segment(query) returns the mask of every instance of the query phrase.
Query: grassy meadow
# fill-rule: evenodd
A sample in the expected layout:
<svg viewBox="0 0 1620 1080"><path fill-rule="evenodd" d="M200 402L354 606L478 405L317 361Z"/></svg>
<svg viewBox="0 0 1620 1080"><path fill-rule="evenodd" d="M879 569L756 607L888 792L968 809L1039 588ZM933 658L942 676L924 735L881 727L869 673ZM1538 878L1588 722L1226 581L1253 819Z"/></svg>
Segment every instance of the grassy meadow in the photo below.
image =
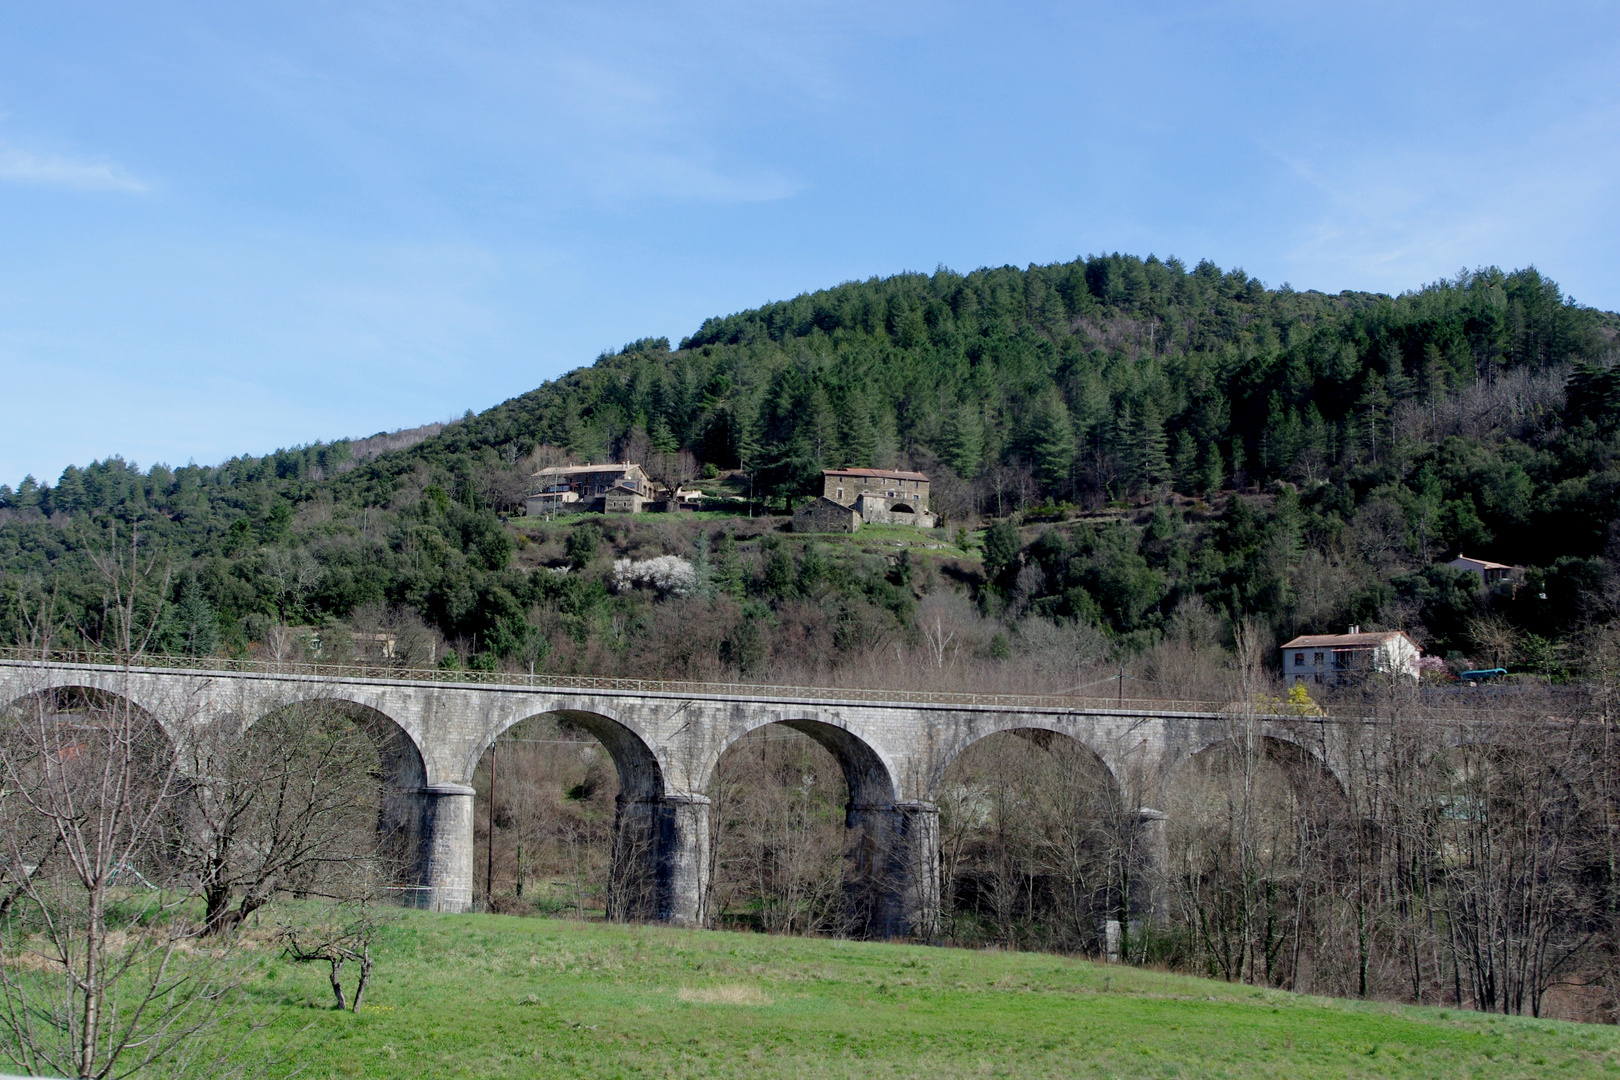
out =
<svg viewBox="0 0 1620 1080"><path fill-rule="evenodd" d="M253 1013L269 1020L257 1037L309 1078L458 1077L953 1077L1528 1077L1620 1076L1620 1031L1607 1027L1325 999L1039 954L977 951L494 916L440 916L407 911L384 930L372 986L360 1014L334 1012L324 970L264 956L247 986Z"/></svg>

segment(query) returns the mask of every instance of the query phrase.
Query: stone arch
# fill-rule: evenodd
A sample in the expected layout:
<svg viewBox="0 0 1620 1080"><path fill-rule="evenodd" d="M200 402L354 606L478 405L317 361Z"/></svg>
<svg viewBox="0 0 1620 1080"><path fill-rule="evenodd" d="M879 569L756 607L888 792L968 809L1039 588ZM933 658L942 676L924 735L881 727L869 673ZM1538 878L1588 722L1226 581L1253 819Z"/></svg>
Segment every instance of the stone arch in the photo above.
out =
<svg viewBox="0 0 1620 1080"><path fill-rule="evenodd" d="M813 715L778 715L732 728L710 754L702 778L704 791L713 781L723 756L750 734L778 725L803 735L832 755L844 777L847 795L844 816L843 894L841 919L845 933L874 938L892 938L912 931L926 933L937 915L937 878L933 873L937 835L934 807L900 801L896 770L887 755L856 731ZM919 874L919 862L929 867L926 875Z"/></svg>
<svg viewBox="0 0 1620 1080"><path fill-rule="evenodd" d="M32 699L38 699L49 695L58 701L57 711L66 711L60 703L77 694L88 700L95 697L124 701L155 725L172 744L179 741L181 734L175 730L171 720L165 719L162 710L154 707L136 692L110 690L92 680L70 679L47 679L44 685L32 686L17 693L17 688L10 688L7 698L0 706L0 715Z"/></svg>
<svg viewBox="0 0 1620 1080"><path fill-rule="evenodd" d="M385 782L393 785L402 791L420 792L429 786L426 759L416 737L398 720L373 706L342 696L323 694L274 703L245 720L250 725L265 717L286 709L304 707L328 707L351 722L365 734L377 749Z"/></svg>
<svg viewBox="0 0 1620 1080"><path fill-rule="evenodd" d="M606 708L583 709L561 706L554 708L526 711L515 719L505 721L478 741L469 751L461 781L469 783L480 761L502 734L521 723L543 716L559 717L593 736L608 751L619 777L621 797L633 801L655 801L665 794L664 771L650 742L640 729Z"/></svg>
<svg viewBox="0 0 1620 1080"><path fill-rule="evenodd" d="M721 757L741 739L755 731L778 724L805 735L831 753L843 771L849 794L851 813L870 808L891 809L899 797L895 768L887 756L869 741L845 727L811 716L798 717L775 717L739 727L729 732L709 757L697 788L706 791Z"/></svg>
<svg viewBox="0 0 1620 1080"><path fill-rule="evenodd" d="M248 728L266 719L292 709L311 708L329 709L361 730L376 750L382 784L377 825L377 839L386 863L392 867L396 879L390 885L406 902L422 906L434 906L428 898L433 882L431 847L437 824L437 802L427 772L427 763L415 736L395 718L370 705L330 693L264 703L241 719Z"/></svg>
<svg viewBox="0 0 1620 1080"><path fill-rule="evenodd" d="M525 709L512 719L504 719L485 733L469 748L462 773L469 786L484 756L491 751L502 734L527 721L541 717L554 717L594 737L612 759L619 783L605 901L606 913L610 920L658 919L692 923L698 918L687 910L698 904L700 889L685 886L681 875L697 871L682 854L681 815L676 805L666 797L664 770L653 747L639 727L610 709L592 701L589 708L557 703L555 708ZM683 893L693 893L689 902Z"/></svg>
<svg viewBox="0 0 1620 1080"><path fill-rule="evenodd" d="M11 693L0 709L0 717L31 700L52 699L52 711L58 713L73 712L76 703L81 708L106 708L113 702L125 702L141 721L141 726L148 725L146 737L154 739L140 751L155 759L167 754L175 754L184 772L184 758L175 752L183 745L186 733L183 726L175 724L158 709L152 708L139 693L109 690L92 680L71 678L47 679L44 685L35 685L20 693Z"/></svg>
<svg viewBox="0 0 1620 1080"><path fill-rule="evenodd" d="M1060 948L1116 958L1133 920L1152 908L1151 883L1154 867L1151 811L1138 802L1140 793L1121 778L1120 754L1100 751L1092 727L1015 714L996 724L967 732L940 761L931 792L941 807L941 896L955 916L965 915L969 935L977 921L1027 918L1046 927Z"/></svg>
<svg viewBox="0 0 1620 1080"><path fill-rule="evenodd" d="M1283 766L1296 790L1302 787L1306 776L1311 773L1329 780L1335 793L1342 798L1346 793L1346 786L1343 779L1321 750L1296 737L1291 733L1268 729L1258 737L1268 758ZM1222 733L1199 739L1184 752L1167 762L1159 780L1161 794L1169 789L1188 764L1205 753L1224 746L1237 746L1236 740L1229 734Z"/></svg>
<svg viewBox="0 0 1620 1080"><path fill-rule="evenodd" d="M1124 797L1124 785L1112 760L1088 740L1075 732L1072 727L1032 716L1018 716L1012 722L990 728L972 730L936 758L927 778L927 791L931 796L937 793L947 771L968 749L995 735L1006 734L1026 739L1047 749L1053 739L1060 737L1086 750L1101 768L1116 797Z"/></svg>

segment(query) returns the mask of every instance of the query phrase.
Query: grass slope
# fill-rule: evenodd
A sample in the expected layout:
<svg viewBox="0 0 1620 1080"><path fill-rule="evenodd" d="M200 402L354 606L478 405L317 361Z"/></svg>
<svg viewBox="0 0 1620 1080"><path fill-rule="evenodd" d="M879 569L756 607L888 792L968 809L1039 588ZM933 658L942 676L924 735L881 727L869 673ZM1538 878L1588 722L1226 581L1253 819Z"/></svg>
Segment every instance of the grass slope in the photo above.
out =
<svg viewBox="0 0 1620 1080"><path fill-rule="evenodd" d="M266 1034L304 1065L304 1077L728 1077L732 1076L1281 1077L1531 1077L1620 1075L1620 1033L1612 1028L1330 1000L1048 956L482 916L406 915L386 930L372 993L360 1015L332 1012L323 972L277 961L250 988L274 1015Z"/></svg>

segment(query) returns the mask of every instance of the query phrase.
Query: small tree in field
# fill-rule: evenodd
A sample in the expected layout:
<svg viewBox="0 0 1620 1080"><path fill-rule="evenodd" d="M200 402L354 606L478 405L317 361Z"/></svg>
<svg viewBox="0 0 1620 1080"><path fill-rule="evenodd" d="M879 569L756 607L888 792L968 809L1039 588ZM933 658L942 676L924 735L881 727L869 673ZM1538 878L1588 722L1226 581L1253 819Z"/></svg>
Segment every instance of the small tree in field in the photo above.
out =
<svg viewBox="0 0 1620 1080"><path fill-rule="evenodd" d="M335 1009L357 1012L361 1009L374 964L372 952L376 935L382 923L375 895L370 889L362 889L353 902L334 906L324 913L324 917L301 925L285 924L280 932L285 954L296 963L323 963L327 965ZM352 963L358 970L352 1000L346 997L343 981L343 968Z"/></svg>
<svg viewBox="0 0 1620 1080"><path fill-rule="evenodd" d="M210 1044L203 1036L215 1025L239 978L228 942L211 951L192 948L203 924L192 916L191 895L166 856L166 818L178 786L179 762L166 729L181 730L190 720L185 701L168 702L161 718L133 703L128 693L42 688L10 709L0 726L0 867L6 886L0 929L0 1052L29 1074L97 1078L188 1069ZM99 644L124 664L124 686L153 636L167 583L154 580L156 561L133 532L126 547L104 548L94 555L106 593Z"/></svg>

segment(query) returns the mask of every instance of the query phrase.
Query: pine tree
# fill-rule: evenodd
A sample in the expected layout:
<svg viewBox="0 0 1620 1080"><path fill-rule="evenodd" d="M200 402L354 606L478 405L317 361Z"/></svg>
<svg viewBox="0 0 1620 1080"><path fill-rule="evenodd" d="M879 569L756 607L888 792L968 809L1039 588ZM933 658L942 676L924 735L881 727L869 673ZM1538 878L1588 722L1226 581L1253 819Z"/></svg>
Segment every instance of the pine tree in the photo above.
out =
<svg viewBox="0 0 1620 1080"><path fill-rule="evenodd" d="M1285 558L1290 565L1296 564L1303 552L1303 529L1304 521L1297 492L1292 485L1284 484L1279 487L1273 510L1273 531L1285 553Z"/></svg>
<svg viewBox="0 0 1620 1080"><path fill-rule="evenodd" d="M808 391L800 398L795 433L802 437L805 450L817 471L837 461L842 456L838 435L838 416L819 381L812 381Z"/></svg>
<svg viewBox="0 0 1620 1080"><path fill-rule="evenodd" d="M1072 424L1066 404L1056 388L1049 386L1036 400L1031 411L1026 437L1031 464L1036 478L1049 495L1064 496L1069 492L1075 448Z"/></svg>
<svg viewBox="0 0 1620 1080"><path fill-rule="evenodd" d="M1295 460L1302 468L1308 480L1317 480L1331 458L1332 429L1323 419L1314 401L1307 404L1303 414L1300 431L1301 437Z"/></svg>
<svg viewBox="0 0 1620 1080"><path fill-rule="evenodd" d="M86 504L86 494L83 475L76 467L70 465L65 468L56 486L52 491L51 510L72 512L89 508Z"/></svg>
<svg viewBox="0 0 1620 1080"><path fill-rule="evenodd" d="M1360 427L1373 463L1378 463L1380 432L1385 426L1386 415L1391 402L1383 380L1377 371L1368 371L1363 391L1356 403L1355 418ZM1388 436L1383 439L1387 453Z"/></svg>
<svg viewBox="0 0 1620 1080"><path fill-rule="evenodd" d="M712 577L714 585L718 590L738 599L743 599L746 589L745 574L740 560L734 535L728 531L721 538L718 555L715 561Z"/></svg>
<svg viewBox="0 0 1620 1080"><path fill-rule="evenodd" d="M1001 519L985 531L983 561L986 577L992 586L1002 589L1008 588L1017 572L1021 539L1017 529L1008 519Z"/></svg>
<svg viewBox="0 0 1620 1080"><path fill-rule="evenodd" d="M1201 480L1201 488L1207 495L1219 492L1224 486L1227 478L1223 459L1219 446L1211 442L1208 447L1205 455Z"/></svg>
<svg viewBox="0 0 1620 1080"><path fill-rule="evenodd" d="M1175 487L1181 493L1190 494L1198 490L1201 480L1201 476L1199 468L1197 444L1190 431L1184 428L1177 435L1174 456Z"/></svg>
<svg viewBox="0 0 1620 1080"><path fill-rule="evenodd" d="M959 476L972 478L978 474L983 452L983 432L977 413L968 407L960 406L950 410L946 416L941 438L942 458Z"/></svg>
<svg viewBox="0 0 1620 1080"><path fill-rule="evenodd" d="M659 453L672 453L679 449L679 444L671 428L661 414L655 420L649 435L650 446L653 451Z"/></svg>
<svg viewBox="0 0 1620 1080"><path fill-rule="evenodd" d="M1166 439L1162 419L1153 401L1148 399L1141 402L1134 411L1127 405L1122 411L1118 426L1122 437L1128 485L1134 489L1147 489L1156 487L1170 476Z"/></svg>
<svg viewBox="0 0 1620 1080"><path fill-rule="evenodd" d="M1423 399L1427 402L1444 395L1449 386L1451 370L1438 345L1431 342L1425 345L1420 376L1420 384Z"/></svg>
<svg viewBox="0 0 1620 1080"><path fill-rule="evenodd" d="M1413 395L1415 388L1413 381L1405 370L1404 358L1401 350L1394 342L1386 342L1381 351L1380 357L1387 391L1393 401L1401 401Z"/></svg>
<svg viewBox="0 0 1620 1080"><path fill-rule="evenodd" d="M853 396L843 411L843 464L856 467L870 467L874 462L877 454L878 438L869 407L864 396Z"/></svg>
<svg viewBox="0 0 1620 1080"><path fill-rule="evenodd" d="M1270 396L1266 426L1260 437L1261 465L1262 474L1281 474L1293 462L1298 421L1291 408L1285 407L1279 394L1274 391Z"/></svg>

